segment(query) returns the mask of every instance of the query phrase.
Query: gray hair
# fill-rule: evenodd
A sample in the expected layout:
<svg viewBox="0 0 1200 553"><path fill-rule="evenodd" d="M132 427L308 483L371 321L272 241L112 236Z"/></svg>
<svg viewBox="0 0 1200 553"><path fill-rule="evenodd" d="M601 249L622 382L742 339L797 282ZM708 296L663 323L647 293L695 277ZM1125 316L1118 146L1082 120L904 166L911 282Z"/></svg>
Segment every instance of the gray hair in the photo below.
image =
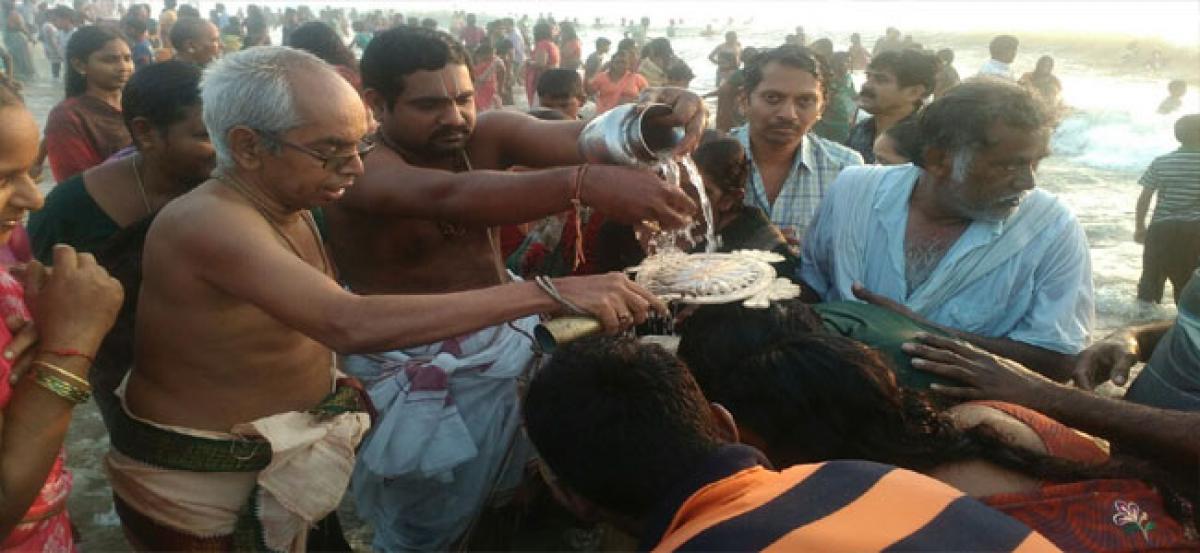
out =
<svg viewBox="0 0 1200 553"><path fill-rule="evenodd" d="M1001 122L1010 127L1031 132L1048 130L1054 123L1053 114L1024 88L1014 83L994 78L973 78L954 88L921 111L917 122L922 151L932 147L946 152L952 159L953 178L960 181L966 176L976 153L990 145L988 132L994 123ZM924 160L919 160L917 164L925 168Z"/></svg>
<svg viewBox="0 0 1200 553"><path fill-rule="evenodd" d="M310 71L327 71L336 76L325 62L306 52L286 47L264 46L243 50L224 57L210 66L205 72L200 85L203 107L203 119L216 154L218 172L231 169L235 166L228 138L229 130L240 125L268 133L281 134L304 124L296 109L292 75ZM280 145L268 139L265 143L277 152Z"/></svg>

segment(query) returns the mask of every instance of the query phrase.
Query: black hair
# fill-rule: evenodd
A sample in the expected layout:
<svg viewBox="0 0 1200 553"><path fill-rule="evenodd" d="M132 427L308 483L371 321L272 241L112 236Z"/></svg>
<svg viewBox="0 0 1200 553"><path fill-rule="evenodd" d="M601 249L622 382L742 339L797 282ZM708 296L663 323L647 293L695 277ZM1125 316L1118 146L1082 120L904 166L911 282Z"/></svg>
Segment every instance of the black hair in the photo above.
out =
<svg viewBox="0 0 1200 553"><path fill-rule="evenodd" d="M896 151L915 165L919 165L923 149L919 126L916 117L910 117L890 127L883 134L890 137L896 146Z"/></svg>
<svg viewBox="0 0 1200 553"><path fill-rule="evenodd" d="M189 4L185 4L178 7L177 12L177 19L181 19L189 17L200 18L201 15L198 9Z"/></svg>
<svg viewBox="0 0 1200 553"><path fill-rule="evenodd" d="M478 60L494 54L496 49L495 47L490 41L484 40L476 47L473 53L473 59Z"/></svg>
<svg viewBox="0 0 1200 553"><path fill-rule="evenodd" d="M1173 515L1186 525L1193 516L1187 503L1195 498L1175 493L1188 488L1158 468L1135 459L1118 459L1094 466L1040 454L1012 445L986 425L962 431L936 408L926 392L900 388L888 363L874 350L854 340L829 333L807 331L803 305L794 299L782 306L758 311L735 304L693 320L711 307L701 308L686 321L678 355L688 364L707 398L729 409L739 423L763 439L773 464L780 466L840 459L865 459L924 473L947 463L982 459L1011 470L1056 483L1105 478L1139 478L1157 486Z"/></svg>
<svg viewBox="0 0 1200 553"><path fill-rule="evenodd" d="M989 44L989 54L994 58L999 59L1011 53L1015 53L1019 46L1019 39L1011 35L997 35Z"/></svg>
<svg viewBox="0 0 1200 553"><path fill-rule="evenodd" d="M818 82L823 98L829 100L828 88L831 77L827 64L820 55L805 47L793 45L784 45L773 49L757 52L753 58L747 61L745 72L745 78L742 90L748 95L754 91L764 78L763 71L767 65L774 63L802 70L811 74Z"/></svg>
<svg viewBox="0 0 1200 553"><path fill-rule="evenodd" d="M510 52L514 49L514 45L511 39L507 38L504 38L496 42L496 50L498 54L502 54Z"/></svg>
<svg viewBox="0 0 1200 553"><path fill-rule="evenodd" d="M420 20L420 27L431 30L436 30L437 26L437 21L432 18L425 18Z"/></svg>
<svg viewBox="0 0 1200 553"><path fill-rule="evenodd" d="M602 49L600 48L611 46L611 40L605 37L601 37L596 39L595 44L597 50Z"/></svg>
<svg viewBox="0 0 1200 553"><path fill-rule="evenodd" d="M624 38L618 42L617 50L618 52L627 51L632 51L636 48L637 44L635 40L631 38Z"/></svg>
<svg viewBox="0 0 1200 553"><path fill-rule="evenodd" d="M676 358L657 345L642 344L630 337L590 337L562 346L530 383L522 410L527 434L545 463L566 487L601 507L633 517L641 517L659 503L683 475L690 474L724 442L709 405L687 368Z"/></svg>
<svg viewBox="0 0 1200 553"><path fill-rule="evenodd" d="M1174 123L1174 132L1175 136L1180 143L1190 145L1200 145L1200 114L1189 114L1181 117Z"/></svg>
<svg viewBox="0 0 1200 553"><path fill-rule="evenodd" d="M332 27L322 21L311 21L301 25L291 32L286 45L309 52L331 65L339 65L356 70L358 65L354 55Z"/></svg>
<svg viewBox="0 0 1200 553"><path fill-rule="evenodd" d="M585 97L582 80L577 71L565 69L551 69L544 72L539 78L536 85L537 96L544 98L558 98Z"/></svg>
<svg viewBox="0 0 1200 553"><path fill-rule="evenodd" d="M725 137L710 138L706 137L693 153L692 157L698 168L707 180L718 186L722 191L744 190L749 173L749 161L741 144L736 139Z"/></svg>
<svg viewBox="0 0 1200 553"><path fill-rule="evenodd" d="M470 72L472 62L470 56L460 42L446 33L431 29L407 27L396 27L375 35L365 51L359 63L364 87L376 90L390 108L404 90L404 77L420 70L436 71L453 64L465 65Z"/></svg>
<svg viewBox="0 0 1200 553"><path fill-rule="evenodd" d="M666 69L666 77L668 81L690 81L695 78L695 74L687 63L680 59L674 57Z"/></svg>
<svg viewBox="0 0 1200 553"><path fill-rule="evenodd" d="M573 24L565 22L560 25L560 37L562 41L575 40L580 39Z"/></svg>
<svg viewBox="0 0 1200 553"><path fill-rule="evenodd" d="M67 44L65 57L69 67L65 77L65 96L69 98L79 96L85 93L87 89L87 78L69 65L74 59L86 63L92 54L102 49L113 40L125 41L124 36L116 29L108 25L87 25L74 32Z"/></svg>
<svg viewBox="0 0 1200 553"><path fill-rule="evenodd" d="M953 63L955 58L955 54L953 50L948 48L945 48L937 51L936 55L944 64L948 64Z"/></svg>
<svg viewBox="0 0 1200 553"><path fill-rule="evenodd" d="M147 22L135 16L128 15L121 20L121 24L124 29L128 31L125 34L126 41L132 43L138 40L142 34L148 32L148 26Z"/></svg>
<svg viewBox="0 0 1200 553"><path fill-rule="evenodd" d="M199 84L202 70L191 64L173 60L149 65L135 73L125 87L121 99L122 115L126 125L132 135L132 121L136 118L145 118L158 129L163 130L176 123L185 119L189 108L201 105Z"/></svg>
<svg viewBox="0 0 1200 553"><path fill-rule="evenodd" d="M1181 90L1186 92L1187 85L1186 81L1177 79L1169 82L1168 85L1168 91L1173 93L1177 89Z"/></svg>
<svg viewBox="0 0 1200 553"><path fill-rule="evenodd" d="M548 40L552 38L552 29L549 23L544 22L540 22L534 25L533 32L534 40L537 41L544 40Z"/></svg>
<svg viewBox="0 0 1200 553"><path fill-rule="evenodd" d="M882 52L871 60L869 68L876 71L885 70L893 74L897 80L898 86L902 88L919 85L924 87L924 94L916 101L918 105L935 90L936 77L940 66L938 59L934 54L913 49Z"/></svg>
<svg viewBox="0 0 1200 553"><path fill-rule="evenodd" d="M1053 118L1043 103L1037 100L1024 88L1015 83L995 78L980 77L967 80L924 108L917 117L919 134L923 143L922 153L933 147L955 155L964 149L976 150L989 146L989 132L994 122L1001 122L1012 128L1031 132L1046 130L1053 124ZM925 167L924 159L914 160L920 167Z"/></svg>
<svg viewBox="0 0 1200 553"><path fill-rule="evenodd" d="M668 39L659 37L661 38L655 38L647 42L643 48L641 54L643 58L661 57L672 58L674 55L673 47Z"/></svg>

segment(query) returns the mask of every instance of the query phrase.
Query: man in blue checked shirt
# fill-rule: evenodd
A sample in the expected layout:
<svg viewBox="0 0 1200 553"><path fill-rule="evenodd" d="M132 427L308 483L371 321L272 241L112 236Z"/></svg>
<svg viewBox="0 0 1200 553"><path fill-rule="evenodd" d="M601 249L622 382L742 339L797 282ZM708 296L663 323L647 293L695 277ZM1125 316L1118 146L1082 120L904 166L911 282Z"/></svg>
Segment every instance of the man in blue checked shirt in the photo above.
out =
<svg viewBox="0 0 1200 553"><path fill-rule="evenodd" d="M830 74L826 64L805 48L787 45L765 52L748 65L741 100L748 124L731 132L743 145L751 162L750 179L745 203L764 210L793 246L798 247L828 187L844 167L863 164L862 156L851 149L809 133L823 111L827 97Z"/></svg>

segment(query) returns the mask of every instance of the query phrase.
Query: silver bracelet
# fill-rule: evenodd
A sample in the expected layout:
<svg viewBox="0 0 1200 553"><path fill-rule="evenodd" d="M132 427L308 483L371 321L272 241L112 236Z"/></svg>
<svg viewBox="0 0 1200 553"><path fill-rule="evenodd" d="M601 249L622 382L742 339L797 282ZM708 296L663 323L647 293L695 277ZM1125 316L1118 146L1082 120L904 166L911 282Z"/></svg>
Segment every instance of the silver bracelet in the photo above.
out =
<svg viewBox="0 0 1200 553"><path fill-rule="evenodd" d="M539 275L535 277L535 282L544 292L574 315L581 315L590 316L590 313L563 297L558 291L550 279L545 276Z"/></svg>

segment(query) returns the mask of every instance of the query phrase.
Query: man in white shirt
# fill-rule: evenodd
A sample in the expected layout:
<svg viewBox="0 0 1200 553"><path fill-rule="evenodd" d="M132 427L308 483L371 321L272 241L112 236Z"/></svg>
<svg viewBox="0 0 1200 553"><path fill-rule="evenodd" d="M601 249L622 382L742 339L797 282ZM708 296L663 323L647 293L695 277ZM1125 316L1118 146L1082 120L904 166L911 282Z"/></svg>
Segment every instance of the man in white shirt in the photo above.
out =
<svg viewBox="0 0 1200 553"><path fill-rule="evenodd" d="M989 48L991 58L983 64L978 74L980 76L990 76L1015 81L1015 77L1011 65L1015 59L1020 41L1014 36L1010 35L998 35L991 40Z"/></svg>

